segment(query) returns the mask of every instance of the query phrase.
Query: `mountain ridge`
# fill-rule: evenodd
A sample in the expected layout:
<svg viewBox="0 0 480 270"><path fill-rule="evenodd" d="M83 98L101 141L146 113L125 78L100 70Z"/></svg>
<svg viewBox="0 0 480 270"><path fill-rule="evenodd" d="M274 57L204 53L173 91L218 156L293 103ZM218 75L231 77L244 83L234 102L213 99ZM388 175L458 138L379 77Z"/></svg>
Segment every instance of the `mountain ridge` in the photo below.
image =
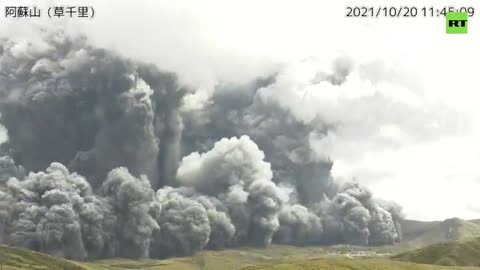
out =
<svg viewBox="0 0 480 270"><path fill-rule="evenodd" d="M443 242L435 244L419 249L402 253L392 256L392 259L402 261L425 264L431 264L453 266L480 266L480 237L475 238L466 240L466 239Z"/></svg>
<svg viewBox="0 0 480 270"><path fill-rule="evenodd" d="M407 245L413 248L419 248L433 244L446 241L468 239L476 237L480 237L480 219L476 220L465 220L458 218L450 218L442 221L419 221L406 219L401 222L402 228L402 240L399 245Z"/></svg>

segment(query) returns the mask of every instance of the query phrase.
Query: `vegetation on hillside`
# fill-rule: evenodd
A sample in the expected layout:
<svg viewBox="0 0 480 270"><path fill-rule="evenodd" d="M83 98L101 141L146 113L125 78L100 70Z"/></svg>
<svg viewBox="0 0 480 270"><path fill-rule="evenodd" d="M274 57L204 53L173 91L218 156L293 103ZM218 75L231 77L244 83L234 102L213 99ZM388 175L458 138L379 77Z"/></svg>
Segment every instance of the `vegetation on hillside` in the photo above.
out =
<svg viewBox="0 0 480 270"><path fill-rule="evenodd" d="M468 240L476 237L480 237L480 224L474 221L468 221L455 218L454 218L443 221L436 221L426 222L411 220L405 220L402 222L403 240L400 246L403 246L407 248L420 248L436 243L454 240Z"/></svg>
<svg viewBox="0 0 480 270"><path fill-rule="evenodd" d="M67 260L53 256L48 255L32 251L19 248L9 247L0 245L0 263L4 270L16 270L20 269L39 270L85 270L86 268L82 266L78 263Z"/></svg>
<svg viewBox="0 0 480 270"><path fill-rule="evenodd" d="M3 270L23 269L46 270L111 270L134 269L159 270L281 270L314 270L318 269L327 270L382 270L386 269L399 270L448 270L473 269L480 270L480 237L472 240L459 240L436 244L414 251L401 253L392 257L377 255L398 251L398 246L372 247L363 247L342 245L329 247L298 247L279 245L274 245L268 248L258 248L246 247L217 251L203 251L191 257L172 258L164 260L147 259L133 260L117 258L92 262L76 262L28 250L4 246L0 246L0 261L3 265ZM434 235L434 233L425 232L421 235ZM461 234L464 229L459 227Z"/></svg>
<svg viewBox="0 0 480 270"><path fill-rule="evenodd" d="M360 259L362 258L353 259L336 257L334 258L327 258L305 261L275 263L255 266L251 266L240 269L243 270L387 270L453 270L480 269L475 267L470 268L451 266L450 267L433 265L426 265L393 261L383 258L368 258Z"/></svg>
<svg viewBox="0 0 480 270"><path fill-rule="evenodd" d="M393 259L418 263L445 265L474 266L480 266L480 237L468 240L458 240L435 244L424 248L399 254L392 257Z"/></svg>

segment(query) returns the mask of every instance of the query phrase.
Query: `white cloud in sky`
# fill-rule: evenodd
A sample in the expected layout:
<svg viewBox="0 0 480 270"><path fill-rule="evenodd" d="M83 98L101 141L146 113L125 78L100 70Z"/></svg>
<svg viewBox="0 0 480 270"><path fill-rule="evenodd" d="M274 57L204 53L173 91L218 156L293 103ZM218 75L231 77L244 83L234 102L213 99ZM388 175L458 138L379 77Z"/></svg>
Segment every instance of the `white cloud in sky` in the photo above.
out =
<svg viewBox="0 0 480 270"><path fill-rule="evenodd" d="M80 3L95 7L97 15L92 21L62 21L60 25L68 27L70 32L86 33L95 45L112 48L129 57L155 63L160 67L178 73L183 82L194 86L204 93L208 93L218 81L244 82L280 69L286 74L284 85L276 85L283 96L274 97L277 101L293 107L301 118L319 114L339 126L325 138L314 142L312 146L335 161L333 172L339 180L355 178L370 187L377 196L400 203L409 218L428 220L457 216L463 218L480 218L480 197L476 195L480 188L480 112L478 108L480 79L478 75L480 34L480 13L469 20L469 35L446 35L444 18L345 18L345 6L409 5L419 7L443 7L443 3L436 1L294 1L220 1L174 1L154 0L132 1L101 1L85 0ZM309 81L319 71L329 71L336 57L349 57L356 68L341 87L324 84L313 84ZM31 22L6 20L0 26L0 31L5 35L28 35ZM53 3L79 3L78 1L52 1L26 0L21 2L47 6ZM452 1L456 7L473 6L480 12L480 3L472 1ZM291 96L300 93L305 94L293 104ZM12 3L19 4L19 0L5 0L5 5ZM52 20L43 20L43 24L52 24Z"/></svg>

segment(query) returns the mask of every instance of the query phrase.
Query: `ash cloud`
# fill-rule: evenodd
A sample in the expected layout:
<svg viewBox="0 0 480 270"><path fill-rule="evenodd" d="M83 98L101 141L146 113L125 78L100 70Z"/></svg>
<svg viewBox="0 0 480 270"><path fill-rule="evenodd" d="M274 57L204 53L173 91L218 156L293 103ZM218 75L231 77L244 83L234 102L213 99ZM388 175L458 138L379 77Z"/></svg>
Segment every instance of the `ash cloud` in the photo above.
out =
<svg viewBox="0 0 480 270"><path fill-rule="evenodd" d="M8 133L5 127L0 123L0 145L7 141L8 139ZM1 114L0 116L0 121L1 119Z"/></svg>
<svg viewBox="0 0 480 270"><path fill-rule="evenodd" d="M185 106L184 97L197 95L196 90L183 87L173 74L161 71L154 66L125 59L108 50L92 48L84 38L71 39L61 32L44 33L40 41L0 40L0 103L1 123L8 130L9 140L0 145L0 243L24 247L72 259L89 260L119 256L136 258L147 257L160 258L192 254L201 249L219 249L244 245L267 246L272 243L301 245L334 244L385 245L401 240L401 209L395 204L377 200L368 189L353 182L342 186L335 182L331 174L333 162L312 145L323 138L335 127L328 117L310 108L297 108L298 99L290 88L296 87L287 73L280 72L245 85L221 84L214 90L207 106ZM328 72L313 74L314 80L306 80L307 84L326 83L337 86L346 82L354 66L349 59L339 59Z"/></svg>

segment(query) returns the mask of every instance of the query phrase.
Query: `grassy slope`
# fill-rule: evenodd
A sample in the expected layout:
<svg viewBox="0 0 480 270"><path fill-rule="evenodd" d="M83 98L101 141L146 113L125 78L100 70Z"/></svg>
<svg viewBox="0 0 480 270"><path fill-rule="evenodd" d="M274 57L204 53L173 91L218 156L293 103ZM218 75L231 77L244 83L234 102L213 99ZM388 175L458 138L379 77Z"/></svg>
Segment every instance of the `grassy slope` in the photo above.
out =
<svg viewBox="0 0 480 270"><path fill-rule="evenodd" d="M0 263L3 264L3 270L20 269L33 269L38 270L42 269L55 270L82 270L86 269L79 264L71 261L48 255L28 250L17 248L2 246L0 244Z"/></svg>
<svg viewBox="0 0 480 270"><path fill-rule="evenodd" d="M462 227L461 227L459 232L460 236L459 240L460 239L466 239L471 238L480 237L480 225L472 222L464 222Z"/></svg>
<svg viewBox="0 0 480 270"><path fill-rule="evenodd" d="M361 258L352 259L338 253L372 250L382 253L390 253L394 254L408 250L412 247L422 247L429 244L451 239L461 239L455 242L438 244L421 250L403 253L393 259L423 263L446 263L462 265L480 265L480 240L472 242L467 240L480 235L480 221L466 221L453 219L442 222L434 222L404 221L404 236L405 242L395 246L375 247L359 247L342 245L330 247L298 247L274 245L266 249L251 248L247 247L229 250L203 252L207 270L250 269L346 269L354 270L361 269L410 269L414 270L441 269L436 266L430 266L390 260L386 258L360 259ZM35 252L14 248L0 246L0 260L5 261L3 270L20 269L45 269L106 270L137 269L157 270L155 269L188 270L199 269L198 265L190 257L161 260L144 259L140 260L114 259L83 263L78 263Z"/></svg>
<svg viewBox="0 0 480 270"><path fill-rule="evenodd" d="M480 224L480 219L475 219L474 220L470 220L468 221L476 224Z"/></svg>
<svg viewBox="0 0 480 270"><path fill-rule="evenodd" d="M205 259L207 270L218 270L239 269L243 267L283 260L306 260L319 257L327 253L322 247L308 247L302 248L289 246L273 245L267 249L259 248L254 248L246 247L235 249L216 251L205 251L201 253ZM90 263L83 264L95 270L132 269L146 269L153 270L157 269L180 270L197 270L199 268L189 256L184 258L173 258L165 260L153 260L149 259L139 260L115 259L104 260Z"/></svg>
<svg viewBox="0 0 480 270"><path fill-rule="evenodd" d="M456 240L466 240L480 236L480 224L475 221L468 221L457 219L448 219L442 222L438 221L426 222L407 220L403 221L402 227L403 231L403 243L400 245L411 248L420 248L428 245L445 241Z"/></svg>
<svg viewBox="0 0 480 270"><path fill-rule="evenodd" d="M393 259L418 263L449 265L479 266L480 266L480 238L474 238L469 240L459 240L435 244L424 248L399 254L393 257Z"/></svg>
<svg viewBox="0 0 480 270"><path fill-rule="evenodd" d="M470 269L480 269L476 267L459 267L451 266L449 267L433 265L426 265L393 261L379 258L362 258L352 259L335 257L337 258L326 258L306 261L277 263L246 267L240 270L386 270L384 269L393 270L450 270L461 269L465 270Z"/></svg>
<svg viewBox="0 0 480 270"><path fill-rule="evenodd" d="M303 269L308 270L323 269L340 270L344 269L355 270L377 269L408 270L424 270L443 269L447 270L462 269L473 269L480 270L480 268L443 267L423 265L406 262L392 261L385 257L368 258L364 259L360 258L353 259L343 255L327 253L323 248L316 247L310 248L299 248L288 246L273 246L267 249L247 248L219 251L207 251L203 253L206 264L206 270L228 270L232 269L253 270L296 269ZM133 269L160 270L196 270L200 269L190 257L161 260L144 259L140 260L114 259L92 262L73 262L35 252L9 247L1 247L0 251L5 257L4 270L19 269L40 269L51 270L64 269L87 270L110 270Z"/></svg>

